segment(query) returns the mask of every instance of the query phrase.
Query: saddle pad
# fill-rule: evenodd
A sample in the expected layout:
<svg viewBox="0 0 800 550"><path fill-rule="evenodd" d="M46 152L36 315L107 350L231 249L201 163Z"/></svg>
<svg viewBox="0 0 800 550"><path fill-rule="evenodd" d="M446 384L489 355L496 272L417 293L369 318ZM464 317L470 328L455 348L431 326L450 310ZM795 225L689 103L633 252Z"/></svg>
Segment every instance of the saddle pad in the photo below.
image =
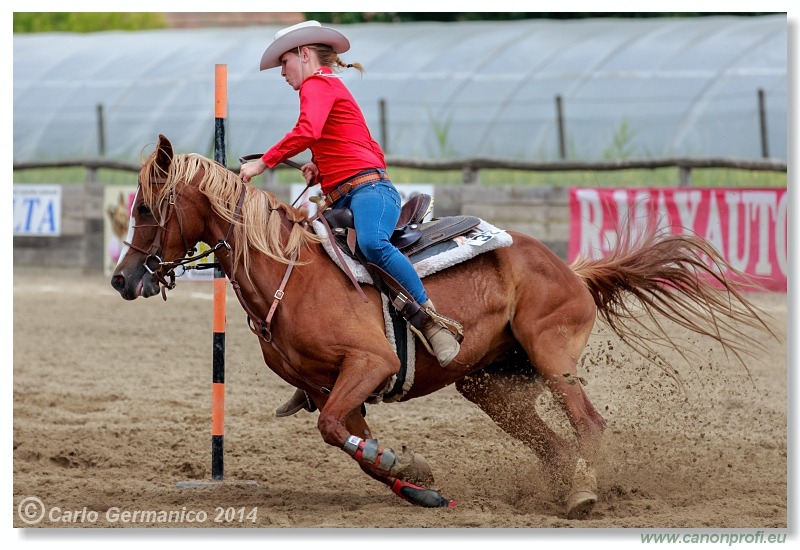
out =
<svg viewBox="0 0 800 550"><path fill-rule="evenodd" d="M414 263L413 266L418 275L422 278L471 259L480 254L499 248L511 245L513 241L512 237L506 232L481 219L478 226L467 234L455 238L451 240L456 246L447 249ZM322 222L316 220L312 224L313 229L322 241L322 245L331 259L342 269L343 268L328 237L327 232ZM362 265L344 254L344 259L351 272L359 283L372 284L372 278Z"/></svg>

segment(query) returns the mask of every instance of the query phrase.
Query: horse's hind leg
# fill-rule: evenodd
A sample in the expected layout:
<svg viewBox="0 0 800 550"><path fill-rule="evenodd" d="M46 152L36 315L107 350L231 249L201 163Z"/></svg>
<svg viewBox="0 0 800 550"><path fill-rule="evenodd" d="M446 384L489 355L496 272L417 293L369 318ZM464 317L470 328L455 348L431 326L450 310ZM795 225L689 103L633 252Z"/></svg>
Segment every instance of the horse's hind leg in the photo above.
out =
<svg viewBox="0 0 800 550"><path fill-rule="evenodd" d="M456 383L456 388L462 395L482 409L500 428L532 449L540 460L546 476L557 498L564 499L570 484L572 471L569 465L574 464L575 454L571 444L551 429L539 415L535 407L537 397L545 387L534 373L514 374L489 368L467 376Z"/></svg>
<svg viewBox="0 0 800 550"><path fill-rule="evenodd" d="M573 475L571 491L566 503L568 518L582 518L587 516L596 501L596 482L594 469L599 453L605 422L590 401L577 374L577 362L589 339L596 312L593 302L587 294L575 292L574 298L555 307L545 315L541 310L522 307L517 310L512 324L514 335L529 356L532 363L565 412L575 432L578 457Z"/></svg>

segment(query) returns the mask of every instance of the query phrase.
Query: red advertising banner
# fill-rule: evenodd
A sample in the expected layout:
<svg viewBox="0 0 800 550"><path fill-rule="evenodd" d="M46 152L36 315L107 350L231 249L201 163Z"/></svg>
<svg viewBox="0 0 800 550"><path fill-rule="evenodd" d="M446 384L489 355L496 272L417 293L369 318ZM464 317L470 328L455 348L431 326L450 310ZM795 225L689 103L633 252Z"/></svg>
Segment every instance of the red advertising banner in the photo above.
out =
<svg viewBox="0 0 800 550"><path fill-rule="evenodd" d="M734 268L745 273L767 290L783 292L787 290L788 261L787 226L788 196L786 189L677 188L572 188L570 192L570 235L568 260L572 261L577 257L602 258L616 247L616 227L632 222L641 228L654 218L659 225L675 234L696 234L708 240Z"/></svg>

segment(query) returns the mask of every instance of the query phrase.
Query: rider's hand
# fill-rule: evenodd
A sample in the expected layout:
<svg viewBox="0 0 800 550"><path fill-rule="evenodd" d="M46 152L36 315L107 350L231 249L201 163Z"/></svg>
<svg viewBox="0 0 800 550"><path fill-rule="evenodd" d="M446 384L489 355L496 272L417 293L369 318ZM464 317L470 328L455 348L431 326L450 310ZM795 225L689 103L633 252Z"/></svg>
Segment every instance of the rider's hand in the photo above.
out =
<svg viewBox="0 0 800 550"><path fill-rule="evenodd" d="M302 174L306 181L307 185L311 185L316 183L319 176L319 170L316 164L310 161L301 167Z"/></svg>
<svg viewBox="0 0 800 550"><path fill-rule="evenodd" d="M261 159L258 160L242 164L239 175L244 183L248 183L254 177L264 172L267 168L266 163Z"/></svg>

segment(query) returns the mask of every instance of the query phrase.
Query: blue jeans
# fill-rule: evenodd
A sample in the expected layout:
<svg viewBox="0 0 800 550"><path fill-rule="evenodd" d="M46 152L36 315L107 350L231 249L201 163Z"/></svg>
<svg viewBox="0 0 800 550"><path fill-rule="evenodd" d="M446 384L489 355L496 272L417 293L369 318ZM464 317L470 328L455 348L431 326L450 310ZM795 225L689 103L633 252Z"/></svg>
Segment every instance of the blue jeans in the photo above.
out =
<svg viewBox="0 0 800 550"><path fill-rule="evenodd" d="M411 295L418 304L424 304L427 300L426 292L418 275L410 262L389 240L395 228L400 214L401 202L399 194L389 179L364 184L347 194L334 204L333 208L349 207L353 213L358 246L369 262L378 266L397 280Z"/></svg>

